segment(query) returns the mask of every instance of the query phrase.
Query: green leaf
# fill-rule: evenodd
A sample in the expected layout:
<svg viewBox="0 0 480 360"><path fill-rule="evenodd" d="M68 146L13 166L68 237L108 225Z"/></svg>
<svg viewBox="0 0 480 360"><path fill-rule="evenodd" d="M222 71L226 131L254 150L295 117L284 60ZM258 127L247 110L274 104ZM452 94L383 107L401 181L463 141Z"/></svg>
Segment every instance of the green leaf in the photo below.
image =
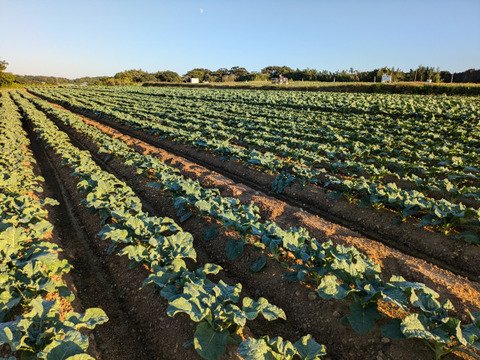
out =
<svg viewBox="0 0 480 360"><path fill-rule="evenodd" d="M270 347L269 347L264 339L254 339L250 338L242 342L239 346L237 352L243 359L248 360L276 360L280 358L273 355Z"/></svg>
<svg viewBox="0 0 480 360"><path fill-rule="evenodd" d="M326 355L326 347L317 343L310 334L305 336L304 336L296 342L294 344L299 356L304 360L313 360L317 359L321 356Z"/></svg>
<svg viewBox="0 0 480 360"><path fill-rule="evenodd" d="M428 340L432 340L438 343L442 343L447 344L450 342L449 334L435 331L436 332L429 330L429 321L425 315L421 314L410 314L402 321L401 326L401 330L404 335L408 338L418 338Z"/></svg>
<svg viewBox="0 0 480 360"><path fill-rule="evenodd" d="M193 298L187 299L183 297L175 299L169 303L167 310L167 314L172 317L178 312L182 312L188 314L193 321L198 322L202 321L207 315L210 311L204 306L200 302L198 298Z"/></svg>
<svg viewBox="0 0 480 360"><path fill-rule="evenodd" d="M383 335L384 336L391 339L404 339L406 338L404 334L403 334L401 330L401 326L402 320L400 319L393 319L388 323L386 324L381 327L381 331Z"/></svg>
<svg viewBox="0 0 480 360"><path fill-rule="evenodd" d="M350 307L351 314L346 317L349 323L355 331L361 334L365 334L366 332L375 328L375 320L380 318L380 314L377 308L376 303L369 303L364 307L358 302L353 302Z"/></svg>
<svg viewBox="0 0 480 360"><path fill-rule="evenodd" d="M197 353L205 359L210 360L215 360L219 357L225 352L227 344L227 339L229 335L229 330L224 330L220 332L216 332L210 325L208 322L203 322L198 324L195 332L194 339L194 346Z"/></svg>
<svg viewBox="0 0 480 360"><path fill-rule="evenodd" d="M0 251L4 252L8 255L12 251L16 249L20 249L21 247L19 243L28 240L28 238L23 228L18 228L10 227L0 233L0 247ZM12 250L7 250L9 248Z"/></svg>
<svg viewBox="0 0 480 360"><path fill-rule="evenodd" d="M264 257L259 257L252 265L250 268L251 271L254 272L258 272L263 269L266 264L266 258Z"/></svg>
<svg viewBox="0 0 480 360"><path fill-rule="evenodd" d="M189 219L193 214L194 213L190 211L190 212L187 213L181 216L180 221L182 223Z"/></svg>
<svg viewBox="0 0 480 360"><path fill-rule="evenodd" d="M254 320L260 312L266 320L270 321L274 320L278 318L286 319L286 315L282 309L276 306L269 303L268 300L262 297L257 302L252 299L248 297L245 297L242 302L242 308L246 315L249 320Z"/></svg>
<svg viewBox="0 0 480 360"><path fill-rule="evenodd" d="M80 355L85 353L88 347L88 338L76 331L69 331L66 335L64 339L60 340L55 340L45 347L42 352L38 354L38 358L43 358L47 360L64 360L72 356L76 355Z"/></svg>
<svg viewBox="0 0 480 360"><path fill-rule="evenodd" d="M13 352L17 350L21 343L22 336L21 331L17 330L19 326L19 320L5 323L0 323L0 345L4 344L8 344ZM14 331L11 330L14 329Z"/></svg>
<svg viewBox="0 0 480 360"><path fill-rule="evenodd" d="M148 258L148 250L144 246L138 245L129 245L124 248L117 254L120 256L127 255L129 259L137 263L141 263L142 262L147 258ZM132 268L131 264L129 268Z"/></svg>
<svg viewBox="0 0 480 360"><path fill-rule="evenodd" d="M428 313L436 313L441 308L441 304L435 299L435 294L427 293L421 290L417 293L413 290L410 300L413 306L419 307L423 312Z"/></svg>
<svg viewBox="0 0 480 360"><path fill-rule="evenodd" d="M338 283L337 277L333 275L325 275L322 279L318 288L317 289L319 296L326 300L329 300L333 298L338 299L342 299L346 297L350 293L350 289L348 287Z"/></svg>
<svg viewBox="0 0 480 360"><path fill-rule="evenodd" d="M246 322L247 319L245 314L238 306L230 304L228 304L225 308L225 313L229 318L233 319L233 322L239 326L240 327L241 327L245 326Z"/></svg>
<svg viewBox="0 0 480 360"><path fill-rule="evenodd" d="M343 194L344 192L339 190L335 190L333 191L329 193L328 192L328 197L331 199L336 199L340 198Z"/></svg>
<svg viewBox="0 0 480 360"><path fill-rule="evenodd" d="M106 314L102 309L98 308L88 308L84 314L79 314L75 312L69 312L65 317L65 322L70 322L72 326L78 330L82 328L94 329L96 325L101 325L109 320Z"/></svg>
<svg viewBox="0 0 480 360"><path fill-rule="evenodd" d="M227 242L226 246L226 250L227 258L231 260L233 260L240 256L243 252L244 243L232 239Z"/></svg>
<svg viewBox="0 0 480 360"><path fill-rule="evenodd" d="M408 300L403 290L400 288L393 286L392 285L387 283L385 287L383 288L382 293L384 301L388 301L392 302L401 308L401 309L406 311L408 307Z"/></svg>
<svg viewBox="0 0 480 360"><path fill-rule="evenodd" d="M480 244L480 235L476 233L476 232L472 230L468 230L456 236L456 238L461 239L462 239L467 242L472 243Z"/></svg>
<svg viewBox="0 0 480 360"><path fill-rule="evenodd" d="M205 264L203 268L198 269L197 271L197 273L199 269L201 271L205 274L218 274L222 268L221 266L214 264L208 263L206 264Z"/></svg>

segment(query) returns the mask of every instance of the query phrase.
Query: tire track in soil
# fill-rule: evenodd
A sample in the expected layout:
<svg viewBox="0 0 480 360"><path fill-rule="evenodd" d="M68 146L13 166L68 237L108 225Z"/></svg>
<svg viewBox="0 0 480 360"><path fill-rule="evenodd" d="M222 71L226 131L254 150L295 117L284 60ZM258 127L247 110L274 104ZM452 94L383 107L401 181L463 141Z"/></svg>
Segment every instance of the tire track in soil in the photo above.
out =
<svg viewBox="0 0 480 360"><path fill-rule="evenodd" d="M303 288L291 283L285 284L277 277L281 270L273 266L262 279L248 274L248 268L250 264L258 254L252 254L249 250L245 253L248 264L242 264L243 261L232 262L225 259L223 245L226 241L223 237L207 244L199 244L209 254L198 257L216 262L221 265L243 283L250 293L268 292L267 298L287 311L287 316L290 320L289 325L293 320L295 334L303 333L315 329L321 333L323 329L327 346L334 349L333 358L340 359L342 355L355 356L356 353L359 358L370 358L381 352L392 355L397 359L412 359L411 354L406 356L404 348L406 343L393 341L390 345L382 344L382 338L377 329L373 334L369 333L372 338L368 341L364 338L354 344L348 343L357 338L358 335L339 324L333 313L344 313L348 305L344 302L328 302L324 303L305 299L311 294ZM189 220L181 226L193 234L195 239L201 239L203 232L201 225L192 224L193 220ZM132 180L138 178L129 169L118 170L119 166L114 166L119 160L110 160L109 162L115 169L110 168L117 174L124 173L117 177ZM176 218L175 211L172 206L156 202L153 208L161 209L162 215ZM428 355L422 351L423 344L418 341L411 341L409 346L420 359ZM303 311L303 315L295 306L299 306L308 309L314 304L318 306L314 311L320 315L317 319L313 319ZM295 340L300 335L289 336L281 328L273 324L272 328L278 328L272 335L276 336L280 335ZM70 129L67 133L73 138L74 131ZM92 153L96 151L91 146L86 148ZM136 185L140 184L137 190L141 190L142 185L135 180ZM369 353L364 348L370 348L374 351ZM321 334L316 341L322 342ZM81 141L88 142L84 138L80 135ZM142 203L147 204L143 195ZM169 214L166 208L173 209ZM150 201L156 197L149 196ZM325 328L325 322L329 325ZM375 343L369 342L374 339ZM273 294L273 298L268 295Z"/></svg>
<svg viewBox="0 0 480 360"><path fill-rule="evenodd" d="M391 225L397 218L395 214L385 212L380 215L386 219L380 224L374 220L379 218L380 212L372 209L362 209L349 204L342 204L341 200L332 201L313 186L308 186L302 191L297 191L292 187L286 188L281 195L271 191L271 185L275 176L259 173L240 164L229 161L221 161L214 155L205 151L195 149L183 144L176 144L168 140L162 140L154 136L128 126L85 113L72 107L58 104L47 97L39 96L53 104L63 107L75 114L80 114L129 136L188 160L201 166L211 171L216 172L238 184L244 184L250 188L293 206L300 208L327 221L351 230L364 237L377 241L412 257L421 259L427 262L478 283L480 279L480 268L477 263L480 256L480 247L463 241L452 238L445 239L443 235L419 228L410 223L404 223L397 225Z"/></svg>
<svg viewBox="0 0 480 360"><path fill-rule="evenodd" d="M34 135L31 123L23 119L23 124L30 140L32 150L36 158L46 185L52 192L59 204L51 210L51 216L55 218L54 226L59 235L64 256L74 268L70 273L79 298L84 308L95 307L101 307L107 314L109 318L108 322L97 327L92 331L96 346L100 352L102 359L146 359L142 343L138 341L136 337L131 336L131 330L140 328L128 315L128 310L111 289L114 282L108 270L104 265L102 258L91 245L91 241L76 213L74 204L45 148Z"/></svg>

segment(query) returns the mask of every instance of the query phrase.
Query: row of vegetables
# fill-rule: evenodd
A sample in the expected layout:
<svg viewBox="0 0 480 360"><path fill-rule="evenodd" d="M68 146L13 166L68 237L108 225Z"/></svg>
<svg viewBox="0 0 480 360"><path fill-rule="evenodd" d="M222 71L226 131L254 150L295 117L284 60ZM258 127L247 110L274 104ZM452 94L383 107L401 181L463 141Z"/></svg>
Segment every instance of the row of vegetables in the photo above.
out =
<svg viewBox="0 0 480 360"><path fill-rule="evenodd" d="M228 110L211 110L210 103L186 104L179 102L155 102L155 98L167 97L169 90L154 90L167 92L150 94L127 89L129 97L120 91L92 90L66 90L36 89L35 92L87 113L123 123L150 133L211 151L225 158L242 161L246 165L278 176L271 188L280 193L285 187L297 183L301 186L311 183L321 186L334 198L343 196L351 202L380 209L385 207L396 211L402 221L415 216L421 226L433 226L447 235L452 234L469 242L480 243L478 228L480 227L479 186L480 164L478 160L479 138L478 130L470 116L467 120L441 118L436 120L380 118L369 115L321 114L296 114L294 121L289 115L279 121L277 115L257 117L249 113L248 108L233 115Z"/></svg>
<svg viewBox="0 0 480 360"><path fill-rule="evenodd" d="M309 235L305 228L283 230L277 223L262 220L257 207L242 205L238 199L222 197L217 189L204 188L196 181L183 177L176 169L166 165L154 157L138 153L119 140L111 138L95 127L87 125L78 117L67 111L56 108L42 100L23 95L24 99L16 95L23 103L26 98L52 117L99 143L100 151L122 158L127 166L134 166L140 174L152 174L156 180L152 185L159 187L172 197L181 222L193 215L215 218L223 227L233 229L240 235L241 241L231 240L226 243L226 256L233 260L241 255L245 246L253 246L269 252L279 261L287 253L293 255L297 261L284 276L289 280L306 282L314 286L320 297L327 300L351 298L350 314L344 316L344 321L361 334L375 328L377 320L382 316L378 308L379 301L386 301L411 314L404 318L393 319L381 329L384 336L397 339L414 338L424 339L435 353L436 358L456 350L471 352L467 348L480 349L480 313L471 315L472 323L464 326L459 319L448 315L454 310L452 304L447 300L441 303L436 292L422 284L410 282L398 276L393 276L389 280L383 279L379 266L353 248L334 245L330 242L320 243ZM169 281L181 277L178 273L184 271L182 262L180 266L158 266L146 282L165 288ZM109 224L101 234L113 241L113 246L130 238L130 233L119 225ZM127 247L121 252L127 252L133 263L148 262L148 250ZM252 264L251 271L261 271L267 259L262 255ZM219 229L212 227L205 232L204 237L208 240L215 236ZM263 341L263 346L269 339L257 340L257 347ZM161 290L167 296L170 290ZM253 235L257 242L250 240Z"/></svg>
<svg viewBox="0 0 480 360"><path fill-rule="evenodd" d="M266 320L273 320L286 317L284 311L263 298L256 300L243 296L241 306L237 304L241 299L242 284L229 285L222 281L215 282L209 279L207 275L220 273L221 267L214 264L206 264L202 267L190 271L187 267L185 259L195 260L196 255L191 234L183 231L172 219L152 216L142 211L142 204L131 188L111 174L102 170L92 159L89 152L80 150L72 145L67 134L61 131L40 111L18 94L14 94L13 98L19 105L25 117L32 122L35 131L41 140L61 158L63 166L68 166L78 181L77 190L85 195L84 203L87 209L100 215L103 228L99 234L103 239L108 239L112 241L109 252L127 256L130 260L131 266L146 265L151 271L151 275L145 280L144 285L153 282L162 296L168 300L167 315L172 316L178 313L187 313L193 321L198 323L192 342L199 355L206 359L215 359L222 355L228 342L239 344L239 354L246 359L259 359L258 354L288 358L298 355L303 359L316 359L326 353L325 347L316 343L308 334L294 343L280 338L242 339L242 329L248 320L253 320L261 313Z"/></svg>
<svg viewBox="0 0 480 360"><path fill-rule="evenodd" d="M353 114L295 111L258 106L238 107L235 103L219 104L209 102L207 96L196 101L167 96L158 101L158 96L173 91L167 89L155 92L147 93L129 88L112 91L101 89L64 90L52 93L67 100L78 101L83 99L94 104L112 106L114 111L134 114L140 118L178 127L207 134L221 140L231 138L256 148L272 148L272 142L277 142L273 149L280 145L282 151L293 151L295 147L304 150L305 161L311 158L318 162L337 163L336 168L344 167L351 172L366 171L370 177L374 175L373 166L387 165L388 169L403 174L413 173L419 175L428 170L434 175L443 174L447 175L454 170L461 170L470 165L475 164L478 144L478 129L474 120L461 122L443 118L437 120L401 119L383 116L362 116ZM415 161L415 166L399 159ZM278 144L278 137L283 139L282 144ZM347 160L349 164L343 164L343 160Z"/></svg>
<svg viewBox="0 0 480 360"><path fill-rule="evenodd" d="M370 174L372 167L386 164L390 170L403 174L413 173L419 175L429 170L434 174L448 174L455 170L464 170L467 166L475 164L479 133L475 118L463 121L442 118L425 120L408 117L403 118L387 116L359 115L341 112L318 112L278 109L270 107L250 105L242 107L233 102L219 104L208 100L207 96L194 100L165 96L158 101L159 95L170 95L172 89L153 90L149 93L129 88L110 91L101 89L62 90L61 94L54 94L75 100L84 99L100 105L108 105L118 111L137 114L140 118L148 117L153 121L160 121L166 125L170 124L212 135L219 139L232 138L251 147L272 148L272 141L283 147L282 151L293 151L292 146L307 151L302 155L308 158L308 154L318 162L338 163L337 167L342 167L342 160L351 161L346 170L357 172L362 169ZM283 139L282 145L277 143L278 137ZM412 166L411 161L415 161L416 166ZM154 114L158 119L150 117Z"/></svg>
<svg viewBox="0 0 480 360"><path fill-rule="evenodd" d="M91 329L109 320L103 310L96 308L89 308L82 314L72 311L61 299L68 303L74 300L74 295L61 277L72 269L68 261L59 259L60 248L54 243L50 241L53 227L49 221L46 207L58 204L54 199L39 197L43 191L43 178L36 175L33 169L35 159L29 148L29 141L22 127L21 116L15 105L5 91L0 98L0 245L0 345L9 344L2 354L10 354L9 359L16 359L15 355L27 359L94 359L86 354L89 344L88 337L79 331L84 328Z"/></svg>
<svg viewBox="0 0 480 360"><path fill-rule="evenodd" d="M433 96L388 94L348 93L296 92L253 90L235 90L227 92L222 89L183 89L179 92L177 88L125 87L121 88L103 87L98 87L101 91L110 92L145 93L154 93L162 98L167 97L197 101L205 99L212 102L217 102L223 105L233 102L240 105L256 106L279 109L288 108L315 111L354 113L362 114L367 113L397 116L405 116L427 118L439 116L450 119L469 119L475 117L479 110L478 101L472 101L473 97L443 97Z"/></svg>

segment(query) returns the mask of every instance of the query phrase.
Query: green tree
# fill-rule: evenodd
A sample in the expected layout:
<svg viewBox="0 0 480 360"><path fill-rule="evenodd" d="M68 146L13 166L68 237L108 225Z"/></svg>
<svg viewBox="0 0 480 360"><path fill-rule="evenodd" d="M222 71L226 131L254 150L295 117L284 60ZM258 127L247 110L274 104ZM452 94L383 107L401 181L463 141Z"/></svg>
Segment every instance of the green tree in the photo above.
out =
<svg viewBox="0 0 480 360"><path fill-rule="evenodd" d="M188 81L192 78L198 78L200 82L204 81L207 77L208 78L211 72L209 69L199 68L195 68L186 73L183 77L183 80Z"/></svg>
<svg viewBox="0 0 480 360"><path fill-rule="evenodd" d="M287 66L269 66L262 69L261 72L267 74L271 77L278 77L280 74L285 75L288 73L292 73L295 71L294 70Z"/></svg>
<svg viewBox="0 0 480 360"><path fill-rule="evenodd" d="M128 70L115 74L114 78L116 83L120 85L125 85L133 83L138 83L150 81L156 81L155 75L144 71L140 69L139 70L131 69L133 70Z"/></svg>
<svg viewBox="0 0 480 360"><path fill-rule="evenodd" d="M178 73L168 70L167 71L159 72L158 72L155 74L155 78L159 81L166 82L180 82L183 80L182 79Z"/></svg>
<svg viewBox="0 0 480 360"><path fill-rule="evenodd" d="M205 76L204 81L213 82L224 82L228 80L229 70L226 68L221 68L213 72L211 72L206 75Z"/></svg>
<svg viewBox="0 0 480 360"><path fill-rule="evenodd" d="M9 73L5 73L4 71L7 67L8 63L4 60L0 60L0 87L7 86L11 85L15 80L15 76L13 74Z"/></svg>
<svg viewBox="0 0 480 360"><path fill-rule="evenodd" d="M229 75L233 76L233 81L242 81L249 80L249 73L244 67L234 66L229 71Z"/></svg>

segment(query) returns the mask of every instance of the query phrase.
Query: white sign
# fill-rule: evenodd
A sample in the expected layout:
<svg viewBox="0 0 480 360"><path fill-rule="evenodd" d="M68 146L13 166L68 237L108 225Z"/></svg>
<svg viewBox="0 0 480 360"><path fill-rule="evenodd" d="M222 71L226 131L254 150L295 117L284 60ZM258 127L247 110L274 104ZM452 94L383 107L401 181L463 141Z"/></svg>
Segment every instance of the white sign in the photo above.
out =
<svg viewBox="0 0 480 360"><path fill-rule="evenodd" d="M391 82L391 75L382 75L381 81L382 83L387 82Z"/></svg>

